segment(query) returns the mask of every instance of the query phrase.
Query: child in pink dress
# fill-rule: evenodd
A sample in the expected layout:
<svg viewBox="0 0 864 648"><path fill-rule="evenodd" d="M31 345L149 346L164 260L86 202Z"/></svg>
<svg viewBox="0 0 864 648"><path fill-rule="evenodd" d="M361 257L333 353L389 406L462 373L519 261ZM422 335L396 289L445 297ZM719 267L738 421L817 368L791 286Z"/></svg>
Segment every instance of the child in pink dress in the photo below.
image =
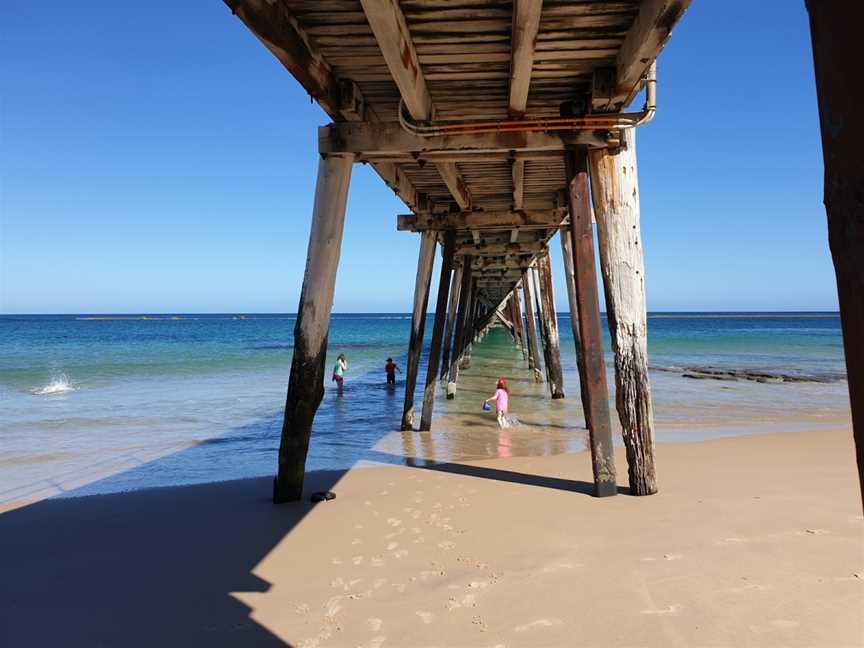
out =
<svg viewBox="0 0 864 648"><path fill-rule="evenodd" d="M494 400L495 402L497 419L500 429L507 426L506 416L508 412L509 396L509 390L503 377L498 379L494 395L483 402L488 403Z"/></svg>

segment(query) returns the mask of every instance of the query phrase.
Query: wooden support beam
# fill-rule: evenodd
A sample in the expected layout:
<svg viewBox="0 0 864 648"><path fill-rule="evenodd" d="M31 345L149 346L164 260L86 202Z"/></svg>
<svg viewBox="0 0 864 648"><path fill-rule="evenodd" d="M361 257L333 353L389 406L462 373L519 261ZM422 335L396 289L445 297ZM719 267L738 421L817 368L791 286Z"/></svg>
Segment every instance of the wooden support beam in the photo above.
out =
<svg viewBox="0 0 864 648"><path fill-rule="evenodd" d="M468 318L467 311L470 305L472 279L471 258L466 256L463 261L458 310L451 357L448 378L447 399L455 397L455 384L458 380L459 358L462 351L462 341L464 337L464 330Z"/></svg>
<svg viewBox="0 0 864 648"><path fill-rule="evenodd" d="M568 152L566 159L571 231L580 337L584 360L584 372L579 378L585 385L584 393L587 399L583 404L588 425L596 496L600 497L616 495L617 491L605 365L601 329L601 324L588 184L588 150L583 147Z"/></svg>
<svg viewBox="0 0 864 648"><path fill-rule="evenodd" d="M423 231L429 229L440 231L445 231L450 229L465 230L513 229L517 234L521 230L548 229L559 227L566 217L566 209L559 208L548 210L499 211L480 211L439 214L406 214L397 216L397 231Z"/></svg>
<svg viewBox="0 0 864 648"><path fill-rule="evenodd" d="M361 0L362 7L391 75L399 90L406 108L415 120L427 120L432 118L432 103L408 26L397 0Z"/></svg>
<svg viewBox="0 0 864 648"><path fill-rule="evenodd" d="M434 263L434 254L437 237L434 232L423 232L421 236L421 241L416 278L411 332L405 377L405 397L401 427L403 431L412 430L414 419L414 393L422 348L432 270Z"/></svg>
<svg viewBox="0 0 864 648"><path fill-rule="evenodd" d="M267 0L225 0L225 4L276 57L303 87L334 120L340 116L337 84L330 67L324 59L313 47L294 17L283 3L274 3Z"/></svg>
<svg viewBox="0 0 864 648"><path fill-rule="evenodd" d="M513 185L513 210L521 210L524 206L524 176L525 160L516 160L512 161L511 173Z"/></svg>
<svg viewBox="0 0 864 648"><path fill-rule="evenodd" d="M541 365L539 357L536 324L534 316L534 310L531 284L533 280L531 276L531 269L524 271L521 282L522 281L525 305L525 316L527 321L529 348L529 368L534 371L535 379L542 375L539 370Z"/></svg>
<svg viewBox="0 0 864 648"><path fill-rule="evenodd" d="M393 79L399 90L405 106L410 114L415 120L424 121L434 118L434 108L408 26L397 0L360 0L370 26ZM436 165L441 177L460 209L470 210L471 205L470 193L455 162L441 162Z"/></svg>
<svg viewBox="0 0 864 648"><path fill-rule="evenodd" d="M580 378L580 392L583 405L588 402L585 390L586 386L584 378L585 372L583 352L580 338L578 312L578 303L573 262L573 250L569 224L560 229L559 235L565 272L565 282L567 290L572 332L574 339L578 371ZM586 427L591 427L587 419L588 410L584 410L586 418Z"/></svg>
<svg viewBox="0 0 864 648"><path fill-rule="evenodd" d="M319 128L319 152L323 154L354 153L371 160L382 154L403 154L412 153L420 156L434 152L465 152L490 153L515 151L563 151L566 145L588 145L605 148L607 141L604 131L584 130L572 132L557 131L553 132L497 132L457 135L436 135L428 137L413 134L403 129L398 122L367 122L334 123Z"/></svg>
<svg viewBox="0 0 864 648"><path fill-rule="evenodd" d="M466 313L466 321L463 330L463 334L462 341L460 345L460 353L458 361L461 368L465 369L470 367L470 363L473 337L475 333L475 327L477 320L477 312L479 303L477 287L476 281L472 281L470 292L469 303Z"/></svg>
<svg viewBox="0 0 864 648"><path fill-rule="evenodd" d="M510 244L512 243L492 243L479 245L471 244L463 244L457 247L457 255L486 256L499 256L507 254L536 254L542 251L545 247L545 242L541 241L534 242Z"/></svg>
<svg viewBox="0 0 864 648"><path fill-rule="evenodd" d="M513 289L513 301L515 317L517 319L520 332L520 344L523 355L523 358L527 360L529 356L528 343L527 326L524 318L522 314L520 291L521 283L521 278Z"/></svg>
<svg viewBox="0 0 864 648"><path fill-rule="evenodd" d="M649 66L655 61L671 35L672 30L689 6L692 0L643 0L638 13L619 50L616 60L615 90L609 105L605 111L614 112L624 109L638 92L641 86L641 80Z"/></svg>
<svg viewBox="0 0 864 648"><path fill-rule="evenodd" d="M470 211L472 206L471 195L455 162L442 162L435 165L440 175L460 209L464 211Z"/></svg>
<svg viewBox="0 0 864 648"><path fill-rule="evenodd" d="M428 432L431 428L434 400L441 356L449 288L454 257L455 237L455 232L449 232L445 234L438 288L435 316L429 354L426 381L419 430Z"/></svg>
<svg viewBox="0 0 864 648"><path fill-rule="evenodd" d="M600 152L590 154L591 185L595 216L597 223L601 270L605 288L607 318L615 360L616 404L627 454L630 489L632 495L649 495L657 492L654 456L654 430L653 409L648 372L647 343L647 319L645 295L643 247L641 239L635 129L629 129L623 135L623 146L615 156Z"/></svg>
<svg viewBox="0 0 864 648"><path fill-rule="evenodd" d="M445 381L449 372L451 351L453 344L453 335L459 298L461 281L463 269L463 264L454 262L455 266L451 284L444 338L443 350L440 371L440 380Z"/></svg>
<svg viewBox="0 0 864 648"><path fill-rule="evenodd" d="M514 0L513 4L511 57L509 87L509 115L514 118L521 118L525 115L534 60L535 48L539 27L542 8L542 0Z"/></svg>
<svg viewBox="0 0 864 648"><path fill-rule="evenodd" d="M805 0L809 14L825 171L824 180L824 201L827 215L828 235L836 276L854 435L861 490L864 497L864 197L864 167L861 156L864 149L864 86L861 82L861 43L860 28L864 20L864 5L860 2L835 2Z"/></svg>
<svg viewBox="0 0 864 648"><path fill-rule="evenodd" d="M480 245L482 240L480 230L476 229L472 229L474 230L471 230L471 235L475 245ZM449 230L452 231L454 230Z"/></svg>
<svg viewBox="0 0 864 648"><path fill-rule="evenodd" d="M547 370L547 379L552 399L560 399L565 397L560 352L560 339L554 297L551 267L551 259L548 252L539 256L537 268L538 272L539 288L538 298L542 303L543 328L545 333L544 348L544 354Z"/></svg>
<svg viewBox="0 0 864 648"><path fill-rule="evenodd" d="M319 161L318 173L306 265L294 333L294 347L278 459L278 472L274 481L273 500L277 503L299 500L302 494L306 460L314 417L323 396L328 332L344 225L344 218L353 160L351 156L332 156Z"/></svg>
<svg viewBox="0 0 864 648"><path fill-rule="evenodd" d="M503 149L491 151L459 150L444 149L425 152L421 155L398 151L385 152L377 151L370 155L359 155L357 161L362 162L372 162L383 161L406 164L413 164L419 161L433 163L446 162L467 163L529 161L552 162L563 162L563 150L507 150Z"/></svg>
<svg viewBox="0 0 864 648"><path fill-rule="evenodd" d="M538 343L543 359L543 364L545 371L546 380L549 381L549 362L546 324L543 312L543 301L540 292L538 273L536 264L529 269L529 275L532 285L532 293L535 301L532 307L536 312L536 317L538 324Z"/></svg>

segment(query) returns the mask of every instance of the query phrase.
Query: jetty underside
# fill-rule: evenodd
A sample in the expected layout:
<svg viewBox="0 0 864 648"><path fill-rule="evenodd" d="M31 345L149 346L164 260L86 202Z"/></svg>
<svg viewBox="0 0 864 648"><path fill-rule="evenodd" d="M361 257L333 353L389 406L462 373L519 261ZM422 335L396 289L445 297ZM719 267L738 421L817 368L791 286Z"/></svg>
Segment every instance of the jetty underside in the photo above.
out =
<svg viewBox="0 0 864 648"><path fill-rule="evenodd" d="M635 132L655 114L656 60L690 0L225 0L226 4L322 107L333 122L318 129L320 162L308 256L299 309L274 498L278 503L300 498L312 421L323 394L327 336L352 164L368 163L407 206L396 218L397 228L420 237L402 430L429 429L436 389L456 398L459 368L470 361L471 345L492 322L509 327L538 380L548 381L550 398L564 397L549 245L557 233L562 247L579 366L581 398L590 435L596 494L604 496L617 493L595 264L595 221L615 365L616 404L626 446L631 493L645 495L656 492L653 417L647 369L645 304ZM440 247L443 259L431 338L429 369L415 414L415 393L435 250ZM647 99L642 110L624 112L643 88Z"/></svg>

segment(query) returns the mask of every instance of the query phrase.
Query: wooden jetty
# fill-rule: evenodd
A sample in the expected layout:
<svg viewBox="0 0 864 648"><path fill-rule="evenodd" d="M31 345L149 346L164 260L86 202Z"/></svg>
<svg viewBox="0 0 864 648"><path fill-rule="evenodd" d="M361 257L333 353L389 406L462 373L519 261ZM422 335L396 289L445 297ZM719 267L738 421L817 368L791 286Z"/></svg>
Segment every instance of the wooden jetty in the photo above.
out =
<svg viewBox="0 0 864 648"><path fill-rule="evenodd" d="M306 268L300 300L274 498L278 503L300 498L312 421L323 394L327 337L351 171L354 163L368 163L405 203L408 213L396 217L397 229L420 234L402 430L413 430L420 405L419 428L430 429L435 392L445 381L448 397L456 397L459 371L470 361L471 346L494 320L508 326L527 356L529 368L548 385L551 399L565 397L548 245L555 234L560 234L578 357L580 390L589 430L597 496L613 495L617 490L595 268L594 224L595 220L615 363L616 403L627 451L631 492L644 496L656 492L653 416L647 368L644 269L640 232L635 129L653 118L656 108L656 60L690 0L224 0L232 11L287 69L333 120L318 132L320 160ZM435 251L440 245L443 258L432 333L431 354L421 402L414 402ZM641 110L627 112L630 102L644 88L646 101Z"/></svg>

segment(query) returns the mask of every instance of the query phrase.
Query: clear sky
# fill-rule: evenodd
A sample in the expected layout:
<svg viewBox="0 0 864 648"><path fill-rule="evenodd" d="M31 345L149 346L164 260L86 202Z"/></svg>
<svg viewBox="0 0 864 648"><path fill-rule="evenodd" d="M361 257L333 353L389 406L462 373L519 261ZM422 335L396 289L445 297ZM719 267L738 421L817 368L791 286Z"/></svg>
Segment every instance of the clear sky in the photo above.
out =
<svg viewBox="0 0 864 648"><path fill-rule="evenodd" d="M0 36L0 313L130 312L295 312L304 265L317 163L316 128L328 119L277 61L220 0L90 2L4 0ZM822 165L807 18L803 0L695 0L658 61L659 109L656 121L637 132L649 310L717 310L836 309L836 295L822 204ZM419 240L416 234L395 232L395 216L407 209L369 168L357 165L352 180L334 311L410 311ZM567 311L557 239L552 243L558 307Z"/></svg>

